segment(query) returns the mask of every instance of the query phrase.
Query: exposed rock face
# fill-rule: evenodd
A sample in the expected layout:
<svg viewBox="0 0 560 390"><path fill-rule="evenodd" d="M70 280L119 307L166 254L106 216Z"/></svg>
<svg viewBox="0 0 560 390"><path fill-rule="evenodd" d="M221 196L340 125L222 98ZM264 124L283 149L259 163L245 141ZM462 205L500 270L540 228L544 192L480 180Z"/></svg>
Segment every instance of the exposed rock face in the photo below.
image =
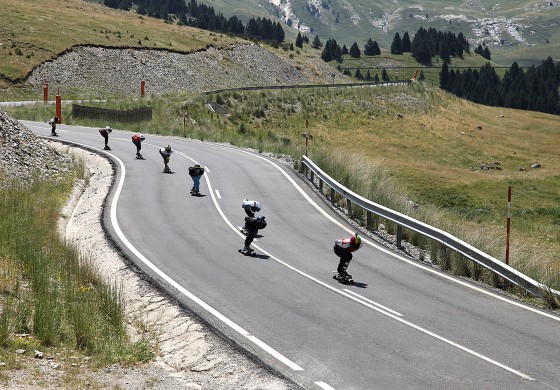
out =
<svg viewBox="0 0 560 390"><path fill-rule="evenodd" d="M19 178L27 181L36 175L40 178L49 177L58 177L62 176L68 172L67 166L71 159L54 150L28 129L12 118L5 112L0 109L0 175L4 175L10 178Z"/></svg>
<svg viewBox="0 0 560 390"><path fill-rule="evenodd" d="M309 74L309 70L299 69L284 59L254 44L239 44L223 49L210 48L198 52L187 54L159 50L115 49L95 47L78 47L55 60L47 62L37 67L26 81L40 92L46 80L52 87L59 86L65 90L98 91L127 95L139 93L141 81L145 80L146 93L161 94L182 91L206 91L227 88L253 86L286 85L310 83L313 75ZM332 72L332 67L331 72L324 75L326 80Z"/></svg>

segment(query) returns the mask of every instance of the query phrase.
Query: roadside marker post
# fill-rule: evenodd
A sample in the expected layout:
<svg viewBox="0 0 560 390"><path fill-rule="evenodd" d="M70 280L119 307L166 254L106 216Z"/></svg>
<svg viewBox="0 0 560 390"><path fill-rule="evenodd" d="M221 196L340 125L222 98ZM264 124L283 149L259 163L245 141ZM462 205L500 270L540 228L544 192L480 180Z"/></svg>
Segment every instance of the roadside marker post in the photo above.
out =
<svg viewBox="0 0 560 390"><path fill-rule="evenodd" d="M510 230L511 208L511 196L512 190L511 186L508 186L508 193L507 214L507 225L506 244L506 248L505 259L506 265L509 265L509 260L510 238Z"/></svg>
<svg viewBox="0 0 560 390"><path fill-rule="evenodd" d="M48 83L45 79L43 90L43 97L44 103L47 103L48 99Z"/></svg>
<svg viewBox="0 0 560 390"><path fill-rule="evenodd" d="M58 89L56 97L56 115L59 119L59 123L62 123L61 108L61 98L60 94L59 89Z"/></svg>
<svg viewBox="0 0 560 390"><path fill-rule="evenodd" d="M305 139L305 156L308 156L308 141L313 138L313 136L309 134L308 121L306 118L306 131L302 135Z"/></svg>

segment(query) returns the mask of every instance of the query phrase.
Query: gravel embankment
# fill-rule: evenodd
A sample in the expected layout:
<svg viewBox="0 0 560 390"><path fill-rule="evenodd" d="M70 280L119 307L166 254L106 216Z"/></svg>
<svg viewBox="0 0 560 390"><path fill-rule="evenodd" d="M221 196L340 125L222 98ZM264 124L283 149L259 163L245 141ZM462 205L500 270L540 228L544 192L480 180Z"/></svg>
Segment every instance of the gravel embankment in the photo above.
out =
<svg viewBox="0 0 560 390"><path fill-rule="evenodd" d="M60 86L62 90L101 91L128 95L139 93L141 80L145 80L146 93L160 94L182 91L205 91L238 87L307 84L317 80L332 81L332 74L336 73L342 78L341 74L325 64L318 64L314 71L294 65L284 59L257 45L240 43L224 49L210 48L197 52L186 54L156 50L114 49L95 47L78 47L52 61L46 62L34 69L27 82L33 86L38 92L42 91L44 80L48 81L51 87Z"/></svg>
<svg viewBox="0 0 560 390"><path fill-rule="evenodd" d="M28 180L36 175L40 178L51 177L59 177L68 173L67 165L71 162L71 158L62 154L50 147L42 141L33 133L14 119L9 116L5 111L0 110L0 173L12 179L18 178L24 180Z"/></svg>

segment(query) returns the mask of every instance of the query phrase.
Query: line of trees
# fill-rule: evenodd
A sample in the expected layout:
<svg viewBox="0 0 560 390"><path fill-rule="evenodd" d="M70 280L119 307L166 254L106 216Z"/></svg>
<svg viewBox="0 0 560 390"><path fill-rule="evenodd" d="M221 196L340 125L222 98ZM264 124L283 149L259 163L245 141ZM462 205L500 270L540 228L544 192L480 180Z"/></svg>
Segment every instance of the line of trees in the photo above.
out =
<svg viewBox="0 0 560 390"><path fill-rule="evenodd" d="M457 35L450 32L445 33L432 27L427 30L421 27L414 36L411 45L411 53L418 62L425 64L431 63L433 56L440 56L445 62L449 62L451 56L460 57L462 58L464 53L470 53L470 49L469 44L462 32Z"/></svg>
<svg viewBox="0 0 560 390"><path fill-rule="evenodd" d="M474 53L477 54L481 55L481 56L489 61L491 60L491 54L489 49L486 45L484 49L480 43L476 49L475 47Z"/></svg>
<svg viewBox="0 0 560 390"><path fill-rule="evenodd" d="M502 79L497 75L494 68L488 63L479 70L469 68L464 71L449 69L447 62L442 65L440 76L440 87L458 96L480 104L536 111L560 115L560 99L559 95L560 77L560 63L555 64L551 57L549 57L537 66L533 65L524 71L515 61Z"/></svg>
<svg viewBox="0 0 560 390"><path fill-rule="evenodd" d="M331 38L325 42L324 48L321 57L325 62L331 62L333 59L341 63L343 59L342 55L349 55L353 58L361 58L361 51L356 41L354 42L348 50L344 44L342 49L335 39ZM364 54L370 56L380 55L381 51L377 42L369 38L365 45ZM318 48L319 46L312 44L313 47ZM318 40L318 35L315 36ZM297 39L296 41L296 47L297 45Z"/></svg>
<svg viewBox="0 0 560 390"><path fill-rule="evenodd" d="M427 30L420 26L411 43L408 32L405 31L402 38L398 32L394 36L390 49L392 54L402 54L409 51L418 62L426 64L431 63L433 56L439 56L446 62L450 62L450 57L463 57L464 52L469 53L470 49L469 44L463 33L456 34L449 32L445 33L432 27ZM353 58L360 58L362 53L356 41L351 46L349 50L344 45L341 49L334 39L329 39L326 43L321 56L324 61L328 62L335 59L341 63L343 54L348 54ZM365 45L363 54L370 56L380 55L381 51L376 41L372 41L370 37ZM479 45L475 52L490 60L490 54L488 47L484 49ZM296 39L296 47L298 42Z"/></svg>
<svg viewBox="0 0 560 390"><path fill-rule="evenodd" d="M405 52L410 52L411 50L411 43L408 32L404 32L402 40L398 31L395 35L391 45L391 53L394 54L402 54Z"/></svg>
<svg viewBox="0 0 560 390"><path fill-rule="evenodd" d="M302 36L300 32L299 32L296 38L296 41L295 46L299 48L303 48L303 44L304 42L308 44L309 42L309 38L305 35Z"/></svg>
<svg viewBox="0 0 560 390"><path fill-rule="evenodd" d="M251 18L245 26L235 15L227 19L220 13L216 14L213 7L208 6L195 0L190 0L188 3L183 0L135 0L136 12L141 15L145 15L170 21L175 20L179 20L179 24L186 25L202 29L235 35L247 37L247 38L280 43L284 41L285 37L285 33L280 23L266 18ZM132 0L104 0L104 5L115 9L130 10L133 5Z"/></svg>

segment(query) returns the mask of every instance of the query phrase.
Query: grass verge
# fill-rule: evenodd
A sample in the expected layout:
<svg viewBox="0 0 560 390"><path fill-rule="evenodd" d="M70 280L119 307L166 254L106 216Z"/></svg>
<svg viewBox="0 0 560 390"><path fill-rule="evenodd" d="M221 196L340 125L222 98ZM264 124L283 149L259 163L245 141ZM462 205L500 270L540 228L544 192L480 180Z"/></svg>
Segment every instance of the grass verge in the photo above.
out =
<svg viewBox="0 0 560 390"><path fill-rule="evenodd" d="M46 356L57 356L57 361L64 361L73 356L93 368L113 363L130 364L147 361L155 355L147 339L132 342L127 335L123 296L119 285L106 282L99 275L90 259L80 254L78 250L58 237L57 224L60 210L71 190L74 180L85 175L83 165L77 163L72 174L60 181L34 180L28 183L4 181L0 187L0 235L2 239L0 243L0 360L7 364L0 372L0 382L8 383L10 371L25 365L25 358L35 350L44 351ZM28 352L20 356L13 353L19 348Z"/></svg>

